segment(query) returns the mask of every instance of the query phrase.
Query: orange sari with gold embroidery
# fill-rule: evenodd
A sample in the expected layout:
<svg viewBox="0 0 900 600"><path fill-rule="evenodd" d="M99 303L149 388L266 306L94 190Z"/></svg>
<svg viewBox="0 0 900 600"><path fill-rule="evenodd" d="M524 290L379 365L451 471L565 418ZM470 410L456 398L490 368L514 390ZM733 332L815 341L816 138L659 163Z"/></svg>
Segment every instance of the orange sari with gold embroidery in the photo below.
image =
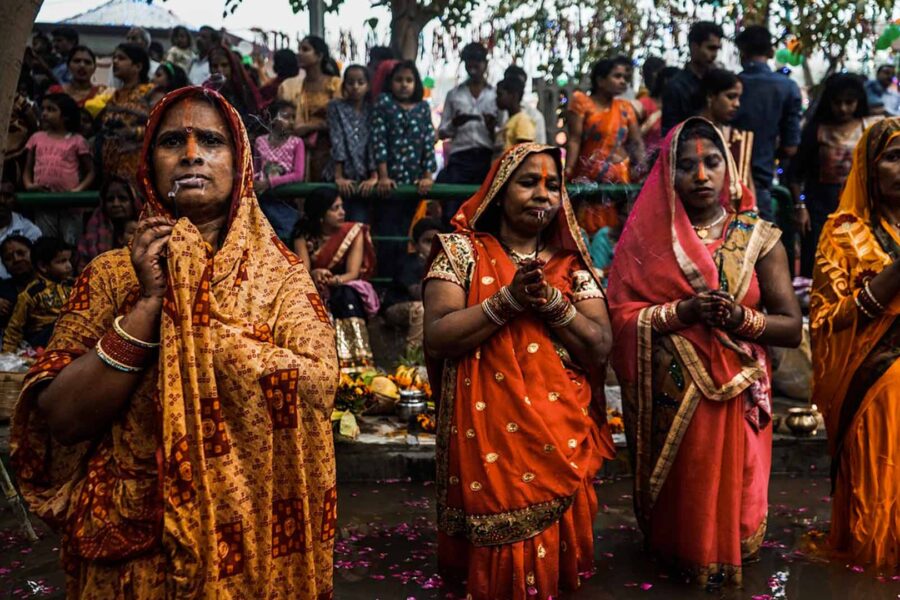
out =
<svg viewBox="0 0 900 600"><path fill-rule="evenodd" d="M877 162L883 149L900 134L900 118L882 120L868 129L857 145L850 174L842 193L839 208L826 222L818 245L810 310L814 368L813 399L824 415L832 458L832 480L834 488L830 542L837 551L859 564L898 569L900 561L900 382L900 296L896 296L876 319L868 320L860 314L855 298L867 282L900 257L900 238L874 208L878 199Z"/></svg>
<svg viewBox="0 0 900 600"><path fill-rule="evenodd" d="M444 361L438 422L437 465L439 563L444 570L466 580L470 598L488 600L556 597L560 586L573 589L579 586L579 573L593 569L592 523L598 507L592 481L604 458L614 458L614 450L606 422L603 381L593 379L573 361L548 328L536 315L524 314L512 320L481 345L458 360ZM477 305L511 281L517 269L494 236L477 228L477 223L494 202L508 179L527 156L537 152L552 153L559 165L558 150L532 143L511 147L495 165L479 192L464 204L453 220L457 233L440 236L440 247L425 278L451 281L467 290L467 306ZM548 262L544 276L574 302L604 297L577 228L567 196L563 191L562 208L548 229L558 252Z"/></svg>
<svg viewBox="0 0 900 600"><path fill-rule="evenodd" d="M55 442L35 401L36 393L77 358L91 351L119 315L126 314L141 295L127 248L104 253L87 265L60 317L46 353L30 370L12 422L11 458L21 490L33 511L62 533L61 551L69 598L106 600L114 598L273 598L321 600L332 596L332 550L336 519L336 492L330 411L338 377L333 331L323 305L302 263L277 238L254 197L250 147L238 114L217 93L197 88L184 88L167 96L155 107L148 125L141 181L147 202L145 215L169 215L169 209L160 202L148 173L152 140L166 110L178 101L211 101L221 112L233 133L237 173L227 234L220 250L213 252L194 225L184 217L177 222L168 245L168 289L161 318L159 360L144 371L125 409L99 438L67 448Z"/></svg>

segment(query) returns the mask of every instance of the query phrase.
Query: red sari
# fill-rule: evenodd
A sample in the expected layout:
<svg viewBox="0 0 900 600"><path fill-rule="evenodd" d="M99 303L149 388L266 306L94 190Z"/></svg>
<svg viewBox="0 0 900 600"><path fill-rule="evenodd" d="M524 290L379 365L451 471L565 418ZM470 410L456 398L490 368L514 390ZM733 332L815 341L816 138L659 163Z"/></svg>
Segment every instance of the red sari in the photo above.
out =
<svg viewBox="0 0 900 600"><path fill-rule="evenodd" d="M467 578L468 592L473 599L516 599L557 597L559 587L578 588L580 572L591 571L594 560L592 525L598 506L591 480L605 459L615 455L607 426L601 380L591 380L538 317L524 313L460 359L444 361L437 445L439 560L442 569L459 578ZM457 233L442 236L426 279L450 280L467 290L467 306L477 305L511 281L517 269L493 235L476 229L476 224L522 161L532 153L551 152L559 164L559 150L535 144L525 144L512 147L495 165L479 192L464 204L453 220ZM573 302L604 297L581 238L567 197L563 191L562 208L549 227L558 251L550 260L544 273L550 283L566 293Z"/></svg>
<svg viewBox="0 0 900 600"><path fill-rule="evenodd" d="M657 307L708 290L728 290L742 305L759 309L760 293L755 271L756 262L776 245L781 232L754 213L755 197L740 181L732 156L726 152L727 177L720 199L728 214L721 239L707 246L696 236L674 187L674 154L683 125L671 132L625 226L611 270L609 295L615 342L612 362L622 386L627 437L635 462L635 503L638 519L651 550L704 584L710 579L740 584L742 559L757 551L765 534L768 478L771 464L771 397L766 349L699 324L663 336L652 330L651 317Z"/></svg>

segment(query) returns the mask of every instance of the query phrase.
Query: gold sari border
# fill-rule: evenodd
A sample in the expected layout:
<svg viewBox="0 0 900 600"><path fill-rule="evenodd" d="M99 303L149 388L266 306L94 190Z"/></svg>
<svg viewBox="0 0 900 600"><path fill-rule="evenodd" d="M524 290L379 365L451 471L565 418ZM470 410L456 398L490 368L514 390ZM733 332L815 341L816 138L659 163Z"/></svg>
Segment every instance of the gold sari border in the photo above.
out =
<svg viewBox="0 0 900 600"><path fill-rule="evenodd" d="M356 238L363 228L363 224L359 223L355 223L344 237L341 244L330 261L328 268L331 269L340 263Z"/></svg>
<svg viewBox="0 0 900 600"><path fill-rule="evenodd" d="M635 501L638 512L649 521L651 503L645 495L644 482L649 479L648 469L652 460L652 450L650 442L652 435L652 330L651 318L654 306L643 308L638 316L637 327L638 342L637 347L637 414L635 470Z"/></svg>
<svg viewBox="0 0 900 600"><path fill-rule="evenodd" d="M650 504L647 508L651 511L666 480L677 455L681 443L700 401L700 395L696 386L692 381L685 392L681 403L667 435L666 440L655 465L649 481L649 488Z"/></svg>
<svg viewBox="0 0 900 600"><path fill-rule="evenodd" d="M440 514L438 528L449 535L464 535L474 546L489 546L511 544L532 538L560 519L573 503L575 496L566 496L507 512L481 515L468 515L462 509L448 508Z"/></svg>
<svg viewBox="0 0 900 600"><path fill-rule="evenodd" d="M751 364L744 365L739 373L721 387L716 386L690 342L686 338L676 335L670 335L680 359L689 372L693 381L700 390L704 397L716 401L724 401L732 399L744 391L764 374L759 365Z"/></svg>

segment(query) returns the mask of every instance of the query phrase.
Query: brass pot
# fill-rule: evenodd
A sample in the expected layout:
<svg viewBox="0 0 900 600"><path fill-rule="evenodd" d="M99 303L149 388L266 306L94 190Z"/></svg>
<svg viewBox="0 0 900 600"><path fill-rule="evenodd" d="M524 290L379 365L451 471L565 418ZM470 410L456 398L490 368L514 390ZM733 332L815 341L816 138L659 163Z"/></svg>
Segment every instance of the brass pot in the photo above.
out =
<svg viewBox="0 0 900 600"><path fill-rule="evenodd" d="M795 436L806 437L815 435L818 427L818 420L816 406L810 407L797 407L788 409L788 413L785 422L788 428Z"/></svg>

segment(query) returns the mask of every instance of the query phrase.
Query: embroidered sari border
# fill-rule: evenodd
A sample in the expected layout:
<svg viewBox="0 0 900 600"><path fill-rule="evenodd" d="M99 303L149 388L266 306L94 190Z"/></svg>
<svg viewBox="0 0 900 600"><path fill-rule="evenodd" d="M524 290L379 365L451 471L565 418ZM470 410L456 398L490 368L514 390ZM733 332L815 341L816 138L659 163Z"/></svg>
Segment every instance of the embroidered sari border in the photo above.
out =
<svg viewBox="0 0 900 600"><path fill-rule="evenodd" d="M359 223L355 223L347 233L341 243L331 260L328 267L329 269L333 268L340 263L356 238L363 229L363 224Z"/></svg>
<svg viewBox="0 0 900 600"><path fill-rule="evenodd" d="M680 359L689 372L693 381L697 386L704 397L716 401L725 401L735 397L744 391L762 376L762 371L758 365L744 365L737 375L721 387L717 387L691 344L686 338L676 335L670 335Z"/></svg>
<svg viewBox="0 0 900 600"><path fill-rule="evenodd" d="M701 398L696 385L692 381L685 391L683 398L667 435L666 440L651 474L649 484L650 503L648 510L652 509L673 465L684 436L689 426Z"/></svg>
<svg viewBox="0 0 900 600"><path fill-rule="evenodd" d="M644 482L649 480L650 473L648 472L652 458L652 450L650 446L650 440L652 436L652 329L651 318L654 306L643 308L638 316L637 329L638 340L637 381L637 415L638 425L636 429L635 484L635 502L639 512L648 520L651 512L649 499L645 495Z"/></svg>
<svg viewBox="0 0 900 600"><path fill-rule="evenodd" d="M474 546L494 546L514 543L532 538L560 519L573 503L575 496L565 496L515 510L499 513L480 515L468 515L462 509L448 508L440 514L438 527L449 535L464 535Z"/></svg>

